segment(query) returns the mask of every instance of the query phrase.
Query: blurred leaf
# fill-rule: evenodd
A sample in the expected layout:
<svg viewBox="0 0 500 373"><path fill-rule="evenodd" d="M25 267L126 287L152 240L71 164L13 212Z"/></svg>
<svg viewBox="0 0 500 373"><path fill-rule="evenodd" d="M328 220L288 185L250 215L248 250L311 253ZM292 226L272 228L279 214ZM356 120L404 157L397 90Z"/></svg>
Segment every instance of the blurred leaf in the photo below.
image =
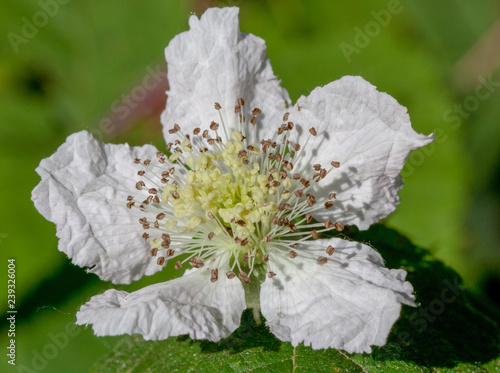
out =
<svg viewBox="0 0 500 373"><path fill-rule="evenodd" d="M134 371L157 372L271 372L329 372L333 371L348 372L427 372L431 368L435 372L463 371L474 372L496 371L500 366L500 341L498 325L488 316L484 314L462 286L459 275L438 261L434 260L428 252L413 245L396 231L378 225L365 232L353 230L347 233L349 237L366 242L377 248L387 260L388 267L395 268L405 266L409 272L408 278L414 286L420 306L416 308L404 307L401 319L395 325L386 346L374 349L372 354L349 354L335 350L316 350L300 345L295 348L288 343L283 343L270 334L264 324L257 325L248 311L243 314L241 327L228 338L218 343L203 341L193 341L186 337L173 338L163 341L145 341L139 336L123 337L113 350L96 364L94 372Z"/></svg>

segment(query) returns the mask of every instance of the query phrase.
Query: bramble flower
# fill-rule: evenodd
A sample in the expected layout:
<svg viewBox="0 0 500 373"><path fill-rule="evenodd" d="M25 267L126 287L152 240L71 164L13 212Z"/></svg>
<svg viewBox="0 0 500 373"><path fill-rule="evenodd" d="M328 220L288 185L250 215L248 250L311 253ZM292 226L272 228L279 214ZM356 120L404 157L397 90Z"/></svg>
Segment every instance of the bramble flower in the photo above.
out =
<svg viewBox="0 0 500 373"><path fill-rule="evenodd" d="M103 279L120 285L163 270L170 261L176 270L187 269L181 277L130 293L111 289L90 299L77 314L77 324L92 324L96 336L140 333L149 341L187 334L194 339L221 340L238 328L243 310L250 307L258 320L261 312L271 332L281 340L309 345L316 349L335 348L353 352L371 352L371 346L385 344L388 333L399 316L402 304L414 305L413 287L405 281L406 271L385 269L381 256L370 246L340 238L322 238L327 231L342 231L345 225L357 225L361 230L389 215L400 201L397 194L403 185L399 174L410 151L431 142L433 137L414 133L405 108L360 77L346 77L314 90L291 107L289 96L271 70L263 39L239 32L237 8L210 9L200 18L190 17L190 30L175 37L166 49L169 83L168 104L162 116L167 147L163 153L150 145L135 147L100 143L87 132L72 134L53 156L42 161L37 171L43 179L33 192L33 200L38 210L49 220L56 223L60 249L76 263Z"/></svg>

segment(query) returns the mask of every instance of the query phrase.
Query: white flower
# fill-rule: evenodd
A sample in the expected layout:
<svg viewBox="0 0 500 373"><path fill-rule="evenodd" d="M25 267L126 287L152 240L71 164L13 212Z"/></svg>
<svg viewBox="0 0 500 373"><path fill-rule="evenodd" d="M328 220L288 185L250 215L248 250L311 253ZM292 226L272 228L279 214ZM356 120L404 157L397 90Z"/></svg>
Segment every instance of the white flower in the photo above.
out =
<svg viewBox="0 0 500 373"><path fill-rule="evenodd" d="M38 210L49 220L56 223L59 246L74 262L112 283L127 283L163 269L172 260L176 269L191 267L182 277L133 292L111 290L93 297L77 314L77 324L92 324L96 335L141 334L150 341L189 333L190 338L216 341L228 336L239 326L241 314L247 307L262 312L270 329L280 340L323 348L337 348L352 352L370 352L373 345L383 345L391 328L399 316L402 303L413 305L413 287L405 281L406 271L385 269L381 256L371 247L339 238L318 239L324 231L343 229L343 223L364 229L391 213L399 202L398 193L402 186L399 174L410 151L431 142L433 137L414 133L405 108L360 77L346 77L316 89L287 109L291 99L271 70L263 39L239 32L237 8L209 9L200 20L190 17L190 30L175 37L166 49L170 88L167 107L162 117L169 156L148 145L137 147L103 144L84 131L70 136L54 155L42 161L37 171L43 179L33 192L33 200Z"/></svg>

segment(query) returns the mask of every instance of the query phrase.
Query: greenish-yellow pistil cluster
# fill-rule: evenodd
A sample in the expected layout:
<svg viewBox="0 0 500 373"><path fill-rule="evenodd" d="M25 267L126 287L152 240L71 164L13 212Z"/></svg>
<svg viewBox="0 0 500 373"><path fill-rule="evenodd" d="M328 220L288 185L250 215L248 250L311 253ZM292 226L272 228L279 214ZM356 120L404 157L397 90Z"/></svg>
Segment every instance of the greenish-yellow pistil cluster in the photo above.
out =
<svg viewBox="0 0 500 373"><path fill-rule="evenodd" d="M295 244L310 239L317 239L319 233L332 229L342 230L342 223L333 223L329 220L323 223L312 222L312 212L332 207L335 194L330 194L328 201L318 204L315 197L309 192L312 184L319 182L330 172L317 163L302 175L293 172L293 162L300 156L301 145L287 140L287 134L294 129L293 123L287 122L288 114L283 118L285 122L277 130L275 139L262 139L258 145L250 143L242 133L248 134L244 129L254 130L260 110L253 109L249 124L243 114L244 101L240 98L235 109L236 119L242 129L233 131L224 142L218 134L219 123L211 122L209 130L194 129L192 135L182 133L180 126L176 125L169 132L179 137L167 146L170 157L159 151L155 160L136 160L137 164L145 165L146 169L138 172L152 187L140 180L136 186L139 191L147 191L147 198L141 202L129 195L127 206L137 208L143 216L138 219L144 230L143 238L151 243L151 256L156 257L159 265L163 265L170 259L177 258L175 268L179 269L187 260L194 268L199 268L210 262L212 283L218 280L220 266L228 269L225 274L230 279L237 276L245 283L251 283L252 272L259 278L270 256L284 254L294 259L299 254L294 250ZM328 247L325 253L332 256L334 248ZM310 128L310 136L317 136L316 129ZM326 256L316 258L322 264L327 260ZM338 162L332 162L330 169L338 166ZM215 104L216 110L220 110L220 104ZM267 272L270 278L276 273Z"/></svg>

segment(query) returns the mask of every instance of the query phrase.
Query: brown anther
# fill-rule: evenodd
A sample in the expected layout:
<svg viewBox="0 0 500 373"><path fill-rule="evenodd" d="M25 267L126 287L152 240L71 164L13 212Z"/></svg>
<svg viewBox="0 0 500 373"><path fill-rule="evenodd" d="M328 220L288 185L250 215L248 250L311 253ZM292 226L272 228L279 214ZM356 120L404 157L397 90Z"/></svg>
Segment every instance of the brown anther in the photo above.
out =
<svg viewBox="0 0 500 373"><path fill-rule="evenodd" d="M345 230L343 229L345 228L343 224L339 222L336 222L335 225L335 229L339 231Z"/></svg>
<svg viewBox="0 0 500 373"><path fill-rule="evenodd" d="M208 239L211 240L212 240L214 236L214 232L210 232L208 235Z"/></svg>
<svg viewBox="0 0 500 373"><path fill-rule="evenodd" d="M290 204L286 203L283 203L278 206L278 211L291 210L291 208Z"/></svg>
<svg viewBox="0 0 500 373"><path fill-rule="evenodd" d="M310 222L312 219L312 214L310 213L306 213L305 218L307 223L311 223Z"/></svg>
<svg viewBox="0 0 500 373"><path fill-rule="evenodd" d="M327 173L326 169L321 169L319 173L319 174L321 178L322 179L326 177Z"/></svg>
<svg viewBox="0 0 500 373"><path fill-rule="evenodd" d="M281 179L285 179L288 175L286 171L282 169L282 170L279 171L279 176L280 174Z"/></svg>
<svg viewBox="0 0 500 373"><path fill-rule="evenodd" d="M335 248L333 246L329 245L326 250L326 252L329 256L333 255L333 254L335 250Z"/></svg>
<svg viewBox="0 0 500 373"><path fill-rule="evenodd" d="M251 114L255 116L260 114L262 113L260 109L258 108L254 108L251 113Z"/></svg>
<svg viewBox="0 0 500 373"><path fill-rule="evenodd" d="M250 279L248 278L248 274L246 272L242 271L240 271L238 275L241 281L248 284L249 282L250 284Z"/></svg>
<svg viewBox="0 0 500 373"><path fill-rule="evenodd" d="M317 260L317 262L321 264L325 264L328 260L326 257L320 256L319 256Z"/></svg>
<svg viewBox="0 0 500 373"><path fill-rule="evenodd" d="M303 190L299 190L301 189L297 190L294 193L297 198L301 198L304 194Z"/></svg>
<svg viewBox="0 0 500 373"><path fill-rule="evenodd" d="M204 261L200 258L198 256L194 256L189 262L194 268L200 268L204 266Z"/></svg>
<svg viewBox="0 0 500 373"><path fill-rule="evenodd" d="M315 196L314 196L310 194L308 194L306 199L309 206L310 207L311 207L315 204L316 200Z"/></svg>
<svg viewBox="0 0 500 373"><path fill-rule="evenodd" d="M295 232L297 228L295 224L291 223L288 225L288 226L291 232Z"/></svg>
<svg viewBox="0 0 500 373"><path fill-rule="evenodd" d="M149 166L151 164L151 160L150 159L146 159L143 163L145 166Z"/></svg>
<svg viewBox="0 0 500 373"><path fill-rule="evenodd" d="M163 158L159 158L158 161L160 164L164 164L166 162L166 158L162 157Z"/></svg>
<svg viewBox="0 0 500 373"><path fill-rule="evenodd" d="M282 184L281 183L277 181L274 181L271 183L272 187L278 188L276 187L278 187Z"/></svg>
<svg viewBox="0 0 500 373"><path fill-rule="evenodd" d="M212 283L216 282L218 279L218 269L216 268L211 270L211 277L210 279Z"/></svg>
<svg viewBox="0 0 500 373"><path fill-rule="evenodd" d="M141 170L142 171L138 171L137 173L139 176L143 176L145 173L145 171Z"/></svg>
<svg viewBox="0 0 500 373"><path fill-rule="evenodd" d="M158 190L157 192L157 189L153 188L150 188L148 191L149 194L153 194L153 195L157 194Z"/></svg>
<svg viewBox="0 0 500 373"><path fill-rule="evenodd" d="M171 239L169 234L163 233L161 237L163 241L166 241L171 242Z"/></svg>
<svg viewBox="0 0 500 373"><path fill-rule="evenodd" d="M196 127L193 131L193 135L195 135L195 136L199 134L201 131L201 129L197 127L197 129Z"/></svg>
<svg viewBox="0 0 500 373"><path fill-rule="evenodd" d="M160 203L160 200L158 196L154 196L153 201L155 203Z"/></svg>
<svg viewBox="0 0 500 373"><path fill-rule="evenodd" d="M166 214L165 213L161 213L157 215L156 218L157 220L161 220L165 218Z"/></svg>
<svg viewBox="0 0 500 373"><path fill-rule="evenodd" d="M153 200L153 196L149 195L151 196L148 196L146 200L143 201L143 204L150 204Z"/></svg>
<svg viewBox="0 0 500 373"><path fill-rule="evenodd" d="M139 223L143 224L147 224L148 222L146 217L141 218L139 219Z"/></svg>
<svg viewBox="0 0 500 373"><path fill-rule="evenodd" d="M272 278L272 277L276 276L276 273L272 272L269 272L268 274L268 278Z"/></svg>
<svg viewBox="0 0 500 373"><path fill-rule="evenodd" d="M328 201L324 204L325 208L326 209L327 209L331 208L334 204L334 202L332 201Z"/></svg>
<svg viewBox="0 0 500 373"><path fill-rule="evenodd" d="M299 180L301 177L301 175L297 173L293 175L293 179L295 180Z"/></svg>
<svg viewBox="0 0 500 373"><path fill-rule="evenodd" d="M248 153L244 150L240 150L238 153L238 157L241 158L248 155Z"/></svg>
<svg viewBox="0 0 500 373"><path fill-rule="evenodd" d="M249 242L247 238L245 238L245 239L241 241L240 245L242 246L246 246L248 243Z"/></svg>
<svg viewBox="0 0 500 373"><path fill-rule="evenodd" d="M174 267L177 271L178 269L182 268L182 263L179 261L177 261Z"/></svg>
<svg viewBox="0 0 500 373"><path fill-rule="evenodd" d="M290 250L288 254L289 257L293 259L299 255L295 252L296 251Z"/></svg>
<svg viewBox="0 0 500 373"><path fill-rule="evenodd" d="M170 152L173 145L173 143L169 142L168 144L167 142L166 150Z"/></svg>
<svg viewBox="0 0 500 373"><path fill-rule="evenodd" d="M273 175L271 174L269 174L268 179L269 182L273 181L274 179Z"/></svg>
<svg viewBox="0 0 500 373"><path fill-rule="evenodd" d="M243 99L241 98L239 98L237 99L238 105L243 106L245 105L245 103Z"/></svg>
<svg viewBox="0 0 500 373"><path fill-rule="evenodd" d="M337 162L333 161L332 160L331 165L336 168L340 167L340 162Z"/></svg>
<svg viewBox="0 0 500 373"><path fill-rule="evenodd" d="M202 134L203 139L204 138L207 138L209 134L209 131L208 130L204 130Z"/></svg>
<svg viewBox="0 0 500 373"><path fill-rule="evenodd" d="M171 194L174 199L179 199L180 197L176 191L173 191L172 194Z"/></svg>
<svg viewBox="0 0 500 373"><path fill-rule="evenodd" d="M300 144L297 143L293 145L293 147L294 151L298 152L299 151L301 147Z"/></svg>
<svg viewBox="0 0 500 373"><path fill-rule="evenodd" d="M275 166L273 166L270 170L269 168L269 172L273 173L277 171L277 167Z"/></svg>
<svg viewBox="0 0 500 373"><path fill-rule="evenodd" d="M135 203L136 202L134 202L130 201L132 202L127 202L126 207L127 205L127 208L131 209L132 207Z"/></svg>
<svg viewBox="0 0 500 373"><path fill-rule="evenodd" d="M313 167L316 171L319 171L321 169L321 165L319 164L314 164Z"/></svg>
<svg viewBox="0 0 500 373"><path fill-rule="evenodd" d="M295 244L290 244L289 247L293 249L294 247L295 249Z"/></svg>
<svg viewBox="0 0 500 373"><path fill-rule="evenodd" d="M142 161L138 158L135 158L134 161L135 164L140 164L141 162Z"/></svg>
<svg viewBox="0 0 500 373"><path fill-rule="evenodd" d="M239 113L241 111L241 107L240 105L236 105L234 109L235 113Z"/></svg>
<svg viewBox="0 0 500 373"><path fill-rule="evenodd" d="M236 277L236 274L232 271L228 271L227 273L226 271L226 276L228 279L232 279Z"/></svg>
<svg viewBox="0 0 500 373"><path fill-rule="evenodd" d="M159 151L156 153L156 157L158 158L165 157L165 154L163 152Z"/></svg>
<svg viewBox="0 0 500 373"><path fill-rule="evenodd" d="M159 229L160 225L159 227L159 223L156 219L155 222L153 224L154 228Z"/></svg>
<svg viewBox="0 0 500 373"><path fill-rule="evenodd" d="M288 171L292 171L293 167L293 163L289 162L284 165L284 166Z"/></svg>
<svg viewBox="0 0 500 373"><path fill-rule="evenodd" d="M136 189L141 190L145 187L145 183L142 181L140 181L136 183Z"/></svg>
<svg viewBox="0 0 500 373"><path fill-rule="evenodd" d="M163 257L159 257L157 260L157 264L159 265L163 265L165 262L165 258Z"/></svg>
<svg viewBox="0 0 500 373"><path fill-rule="evenodd" d="M316 230L312 230L310 233L312 237L314 240L318 239L318 234Z"/></svg>
<svg viewBox="0 0 500 373"><path fill-rule="evenodd" d="M128 196L127 199L127 201L132 201L134 197L132 196Z"/></svg>
<svg viewBox="0 0 500 373"><path fill-rule="evenodd" d="M162 178L161 181L161 183L166 184L167 184L169 180L165 178Z"/></svg>
<svg viewBox="0 0 500 373"><path fill-rule="evenodd" d="M147 233L143 233L142 237L145 241L146 240L149 238L149 234Z"/></svg>
<svg viewBox="0 0 500 373"><path fill-rule="evenodd" d="M312 126L309 130L310 133L314 136L318 135L317 134L317 132L315 128L313 127Z"/></svg>
<svg viewBox="0 0 500 373"><path fill-rule="evenodd" d="M269 259L269 255L265 254L267 255L263 255L261 259L263 261L261 262L267 263Z"/></svg>
<svg viewBox="0 0 500 373"><path fill-rule="evenodd" d="M248 256L246 253L243 257L243 262L246 263L248 262Z"/></svg>
<svg viewBox="0 0 500 373"><path fill-rule="evenodd" d="M150 256L153 257L157 256L158 250L158 248L152 248L150 251Z"/></svg>
<svg viewBox="0 0 500 373"><path fill-rule="evenodd" d="M294 123L292 122L288 122L287 124L287 128L288 130L292 130L294 126Z"/></svg>
<svg viewBox="0 0 500 373"><path fill-rule="evenodd" d="M221 109L221 105L217 102L215 102L214 107L216 110L220 110Z"/></svg>
<svg viewBox="0 0 500 373"><path fill-rule="evenodd" d="M331 220L327 220L325 223L325 228L329 229L334 227L334 225L332 221Z"/></svg>
<svg viewBox="0 0 500 373"><path fill-rule="evenodd" d="M170 247L170 241L162 241L161 243L161 247L165 249L169 249Z"/></svg>
<svg viewBox="0 0 500 373"><path fill-rule="evenodd" d="M279 154L276 154L275 158L276 162L279 162L277 163L281 162L282 157L281 154L277 153Z"/></svg>
<svg viewBox="0 0 500 373"><path fill-rule="evenodd" d="M283 117L283 120L284 122L288 121L289 115L291 113L287 112L286 112Z"/></svg>
<svg viewBox="0 0 500 373"><path fill-rule="evenodd" d="M172 249L167 249L166 253L167 257L170 257L174 255L175 253L176 252Z"/></svg>
<svg viewBox="0 0 500 373"><path fill-rule="evenodd" d="M215 123L217 122L212 121L210 125L210 129L214 131L215 131L219 128L219 124Z"/></svg>
<svg viewBox="0 0 500 373"><path fill-rule="evenodd" d="M246 226L246 222L243 220L238 220L237 222L236 220L236 224L243 227Z"/></svg>
<svg viewBox="0 0 500 373"><path fill-rule="evenodd" d="M264 239L265 241L266 242L270 242L272 239L272 237L268 235L267 236L266 235Z"/></svg>
<svg viewBox="0 0 500 373"><path fill-rule="evenodd" d="M177 133L180 129L180 126L178 124L174 124L174 127L168 131L171 134Z"/></svg>

